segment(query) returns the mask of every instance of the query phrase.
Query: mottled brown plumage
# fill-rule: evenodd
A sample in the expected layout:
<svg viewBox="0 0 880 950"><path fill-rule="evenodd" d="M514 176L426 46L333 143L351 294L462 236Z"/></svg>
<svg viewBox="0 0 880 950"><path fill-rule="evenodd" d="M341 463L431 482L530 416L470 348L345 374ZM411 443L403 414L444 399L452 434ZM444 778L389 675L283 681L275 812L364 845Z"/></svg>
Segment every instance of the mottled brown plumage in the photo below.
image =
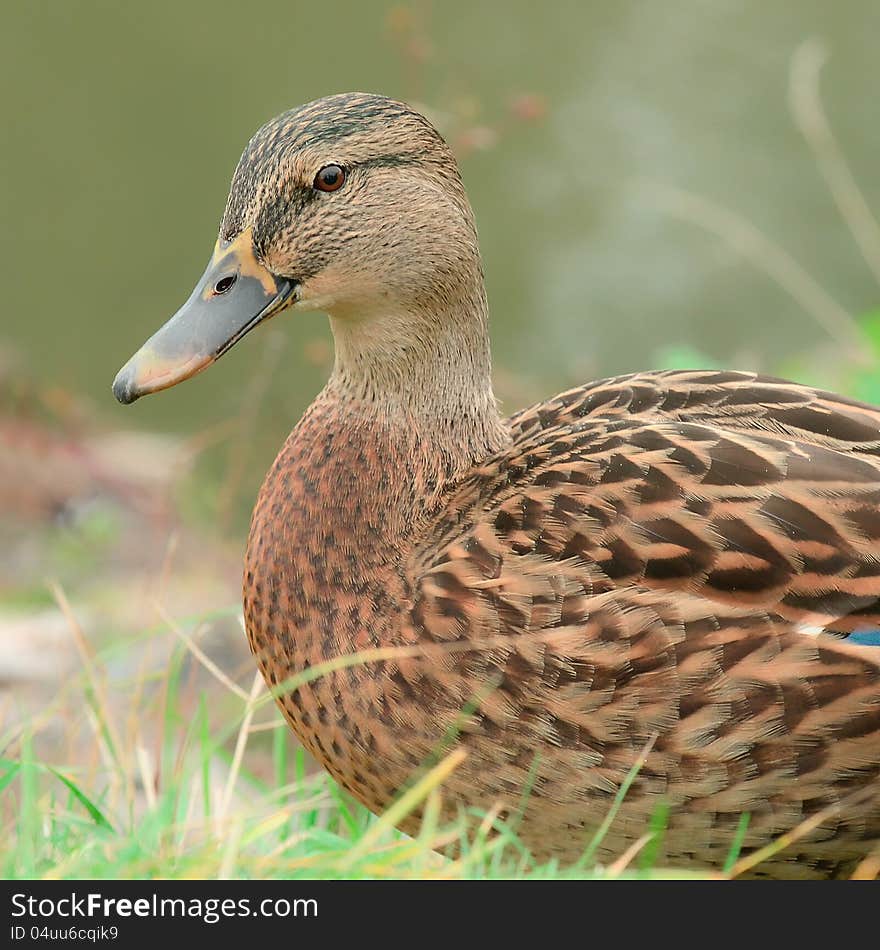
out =
<svg viewBox="0 0 880 950"><path fill-rule="evenodd" d="M824 810L824 820L756 870L779 878L841 875L880 845L880 648L846 641L851 631L880 626L880 410L791 383L735 372L657 372L609 379L565 393L504 420L497 410L490 384L485 296L473 221L454 160L434 129L404 105L377 97L345 96L319 101L269 123L248 146L236 173L220 236L229 241L251 226L257 257L271 273L296 283L296 310L328 310L337 344L336 365L327 386L292 432L264 483L255 511L246 558L244 594L247 632L261 670L271 686L328 659L375 647L406 647L399 658L340 669L280 697L281 709L304 744L341 784L373 810L380 810L437 754L459 745L468 755L446 784L445 807L517 807L526 788L531 790L518 833L537 856L574 860L602 821L628 772L646 748L651 748L598 853L610 860L643 835L658 804L670 809L660 862L721 866L743 812L751 813L743 850L747 854ZM309 189L318 168L332 162L347 169L346 185L330 196Z"/></svg>

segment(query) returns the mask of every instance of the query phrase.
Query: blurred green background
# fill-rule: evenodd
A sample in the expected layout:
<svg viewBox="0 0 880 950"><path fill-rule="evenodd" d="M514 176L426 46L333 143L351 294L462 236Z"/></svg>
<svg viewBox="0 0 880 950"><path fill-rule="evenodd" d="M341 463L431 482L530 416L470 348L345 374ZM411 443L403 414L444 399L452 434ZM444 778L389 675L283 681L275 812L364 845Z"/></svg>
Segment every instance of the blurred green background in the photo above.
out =
<svg viewBox="0 0 880 950"><path fill-rule="evenodd" d="M464 176L478 216L492 307L493 348L511 400L539 397L588 378L658 365L682 344L721 364L776 370L796 352L828 342L828 330L738 248L655 200L654 184L670 184L702 196L746 219L789 252L840 308L857 317L878 305L878 290L794 121L787 100L792 55L807 38L820 37L831 57L822 75L824 105L836 135L868 202L880 208L877 46L880 6L870 1L829 4L823 0L581 3L307 3L288 0L122 3L105 0L6 3L0 47L4 140L0 161L4 289L0 338L37 380L80 392L119 424L191 432L238 409L242 387L258 366L265 345L257 334L196 383L125 410L112 404L108 385L124 360L185 299L209 256L233 167L250 134L267 118L298 103L344 89L376 91L425 103L453 139L459 129ZM326 371L315 341L329 338L322 317L297 317L272 326L284 347L260 423L259 450L265 458L320 386ZM540 101L544 115L518 122L510 105L525 94Z"/></svg>

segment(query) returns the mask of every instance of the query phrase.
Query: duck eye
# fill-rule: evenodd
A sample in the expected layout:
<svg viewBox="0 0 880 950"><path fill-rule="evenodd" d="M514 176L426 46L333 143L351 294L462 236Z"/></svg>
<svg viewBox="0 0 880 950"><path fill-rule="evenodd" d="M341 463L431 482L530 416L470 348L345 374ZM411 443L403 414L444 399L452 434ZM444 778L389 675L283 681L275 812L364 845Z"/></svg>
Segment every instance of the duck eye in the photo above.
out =
<svg viewBox="0 0 880 950"><path fill-rule="evenodd" d="M224 277L217 281L213 287L215 295L221 295L226 293L236 283L237 277L236 273Z"/></svg>
<svg viewBox="0 0 880 950"><path fill-rule="evenodd" d="M345 171L340 165L332 164L323 167L319 170L314 180L313 187L317 190L325 192L332 192L337 190L341 187L345 180Z"/></svg>

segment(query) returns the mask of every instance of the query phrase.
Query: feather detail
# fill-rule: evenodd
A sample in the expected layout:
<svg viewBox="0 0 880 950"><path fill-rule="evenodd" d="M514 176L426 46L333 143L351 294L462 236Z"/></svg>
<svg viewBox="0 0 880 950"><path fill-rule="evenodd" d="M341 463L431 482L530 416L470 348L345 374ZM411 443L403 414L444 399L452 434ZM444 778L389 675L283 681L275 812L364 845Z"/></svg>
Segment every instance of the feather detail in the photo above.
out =
<svg viewBox="0 0 880 950"><path fill-rule="evenodd" d="M373 808L380 809L451 731L470 756L446 783L451 805L506 801L513 807L530 781L533 790L519 831L536 854L575 859L645 746L654 743L600 850L609 860L642 832L661 798L670 808L663 858L673 864L720 863L743 811L751 813L746 853L827 808L837 812L756 873L778 876L841 874L880 838L880 655L872 646L880 620L880 411L804 387L743 373L674 372L622 377L594 384L525 410L507 421L512 443L447 484L427 507L419 500L413 432L359 426L363 447L352 444L351 408L329 403L295 430L262 494L254 520L246 595L251 641L270 682L350 648L362 628L379 644L418 644L425 653L323 679L282 700L286 714L309 748L346 787ZM319 457L313 449L337 427L370 470L397 473L387 491L340 490L349 456ZM393 523L383 505L405 522L375 550L359 535L335 587L328 580L335 556L327 537L351 536L366 515L372 525ZM283 612L255 609L257 577L297 607L294 625ZM313 552L308 570L292 555L279 570L277 556L283 549ZM311 484L314 501L294 484Z"/></svg>

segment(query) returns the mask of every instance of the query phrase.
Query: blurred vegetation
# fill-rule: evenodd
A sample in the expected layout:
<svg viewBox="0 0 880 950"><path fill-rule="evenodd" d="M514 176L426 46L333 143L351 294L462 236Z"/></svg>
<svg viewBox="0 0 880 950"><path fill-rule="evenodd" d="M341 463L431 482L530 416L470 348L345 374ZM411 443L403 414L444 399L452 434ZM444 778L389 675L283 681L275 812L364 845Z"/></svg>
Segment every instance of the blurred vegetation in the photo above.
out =
<svg viewBox="0 0 880 950"><path fill-rule="evenodd" d="M322 384L332 360L332 341L321 319L287 320L255 334L197 382L126 410L113 404L108 387L119 365L178 305L205 264L237 154L259 123L294 104L337 91L362 89L405 97L423 106L454 145L477 213L490 293L496 388L510 410L591 378L648 368L724 367L761 370L880 404L880 179L875 172L880 136L875 110L877 4L675 2L560 5L556 14L521 0L503 6L428 2L349 5L329 11L289 0L263 0L244 9L225 0L137 7L98 0L19 2L5 8L0 60L8 142L0 154L4 315L0 327L0 874L11 876L460 876L557 875L555 866L538 867L493 815L465 816L452 828L437 825L438 772L404 806L425 805L424 831L414 844L345 798L297 747L258 688L240 624L238 597L243 536L257 486L287 431ZM650 858L662 829L662 815L646 840L609 870L592 867L588 843L578 875L661 874ZM447 862L430 849L465 841Z"/></svg>

